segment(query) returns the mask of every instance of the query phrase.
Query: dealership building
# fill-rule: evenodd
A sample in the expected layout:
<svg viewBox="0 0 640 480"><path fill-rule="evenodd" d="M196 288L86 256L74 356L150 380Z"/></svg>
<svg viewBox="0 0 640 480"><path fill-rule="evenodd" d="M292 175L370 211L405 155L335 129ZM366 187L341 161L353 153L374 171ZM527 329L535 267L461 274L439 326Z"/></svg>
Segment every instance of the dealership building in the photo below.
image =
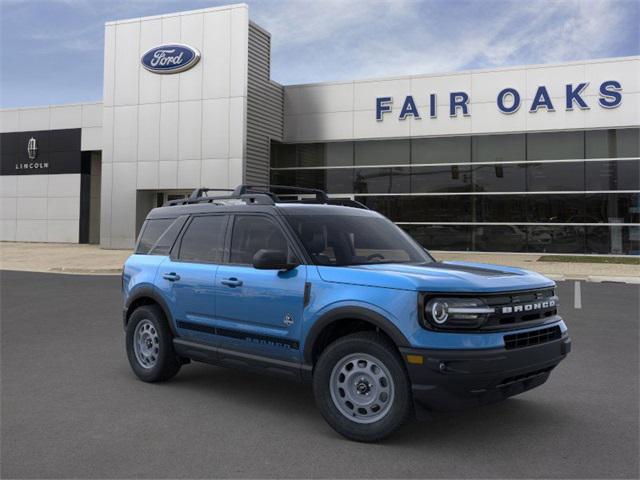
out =
<svg viewBox="0 0 640 480"><path fill-rule="evenodd" d="M640 254L640 56L438 74L419 72L411 76L283 86L270 79L270 34L250 20L248 6L238 5L106 23L105 27L103 102L0 110L0 234L3 241L98 243L104 248L131 248L148 210L199 187L232 188L242 183L291 185L325 189L331 196L352 198L385 215L430 249L447 250L619 254Z"/></svg>

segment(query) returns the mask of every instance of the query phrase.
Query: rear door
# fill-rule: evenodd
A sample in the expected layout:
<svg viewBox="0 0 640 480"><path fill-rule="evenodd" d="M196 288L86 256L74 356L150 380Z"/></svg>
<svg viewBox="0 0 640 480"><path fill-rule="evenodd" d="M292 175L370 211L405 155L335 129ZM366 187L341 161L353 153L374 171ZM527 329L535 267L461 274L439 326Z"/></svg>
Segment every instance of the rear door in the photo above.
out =
<svg viewBox="0 0 640 480"><path fill-rule="evenodd" d="M283 249L288 251L291 259L300 257L288 233L277 219L268 215L252 214L235 214L229 242L228 262L219 267L216 276L216 315L219 328L219 341L221 346L250 353L291 361L300 361L300 338L304 305L304 296L307 268L304 264L288 271L254 269L252 263L253 257L259 249Z"/></svg>
<svg viewBox="0 0 640 480"><path fill-rule="evenodd" d="M222 260L228 218L226 214L194 215L188 222L181 237L174 246L170 257L159 268L156 284L171 307L177 333L182 337L211 344L215 343L215 283L216 273Z"/></svg>

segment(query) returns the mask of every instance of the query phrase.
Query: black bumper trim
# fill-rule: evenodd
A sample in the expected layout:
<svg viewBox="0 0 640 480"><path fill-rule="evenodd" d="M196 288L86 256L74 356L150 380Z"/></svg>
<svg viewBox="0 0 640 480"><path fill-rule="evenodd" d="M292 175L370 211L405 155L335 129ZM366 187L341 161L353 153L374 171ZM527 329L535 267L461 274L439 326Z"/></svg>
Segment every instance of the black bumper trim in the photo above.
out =
<svg viewBox="0 0 640 480"><path fill-rule="evenodd" d="M571 341L566 333L562 337L554 341L519 349L461 350L400 348L411 381L415 401L422 406L432 410L453 410L495 402L538 386L546 381L551 371L564 359L571 349ZM423 356L423 364L408 363L407 355Z"/></svg>

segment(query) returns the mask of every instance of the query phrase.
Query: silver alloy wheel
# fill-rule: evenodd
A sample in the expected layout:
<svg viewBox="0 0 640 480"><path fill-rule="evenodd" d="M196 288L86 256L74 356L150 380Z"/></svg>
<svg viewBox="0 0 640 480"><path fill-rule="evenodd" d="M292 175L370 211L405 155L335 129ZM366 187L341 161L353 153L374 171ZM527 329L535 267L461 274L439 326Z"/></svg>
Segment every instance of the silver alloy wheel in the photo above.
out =
<svg viewBox="0 0 640 480"><path fill-rule="evenodd" d="M346 356L336 363L330 377L330 392L334 404L343 415L353 422L364 424L370 424L382 419L392 407L394 399L394 383L388 368L378 359L368 354L362 353L354 353Z"/></svg>
<svg viewBox="0 0 640 480"><path fill-rule="evenodd" d="M151 321L147 319L143 319L136 326L133 337L134 351L138 363L145 369L150 369L154 367L157 361L159 353L159 336L156 328Z"/></svg>

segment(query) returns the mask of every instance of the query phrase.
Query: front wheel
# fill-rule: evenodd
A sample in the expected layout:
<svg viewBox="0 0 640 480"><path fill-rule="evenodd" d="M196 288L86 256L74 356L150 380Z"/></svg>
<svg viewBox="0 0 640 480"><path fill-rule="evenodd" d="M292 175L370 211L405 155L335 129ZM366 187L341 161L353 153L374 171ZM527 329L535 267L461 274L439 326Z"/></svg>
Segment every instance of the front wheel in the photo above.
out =
<svg viewBox="0 0 640 480"><path fill-rule="evenodd" d="M385 338L374 332L362 332L343 337L331 344L322 354L315 367L313 381L315 398L323 417L337 432L350 439L366 442L374 442L382 439L390 434L404 422L411 412L411 398L410 383L401 360L394 346Z"/></svg>
<svg viewBox="0 0 640 480"><path fill-rule="evenodd" d="M173 338L162 311L157 305L144 305L136 309L131 315L127 324L126 333L126 348L129 362L134 373L142 380L146 382L156 382L168 380L177 374L181 367L181 363L173 348Z"/></svg>

